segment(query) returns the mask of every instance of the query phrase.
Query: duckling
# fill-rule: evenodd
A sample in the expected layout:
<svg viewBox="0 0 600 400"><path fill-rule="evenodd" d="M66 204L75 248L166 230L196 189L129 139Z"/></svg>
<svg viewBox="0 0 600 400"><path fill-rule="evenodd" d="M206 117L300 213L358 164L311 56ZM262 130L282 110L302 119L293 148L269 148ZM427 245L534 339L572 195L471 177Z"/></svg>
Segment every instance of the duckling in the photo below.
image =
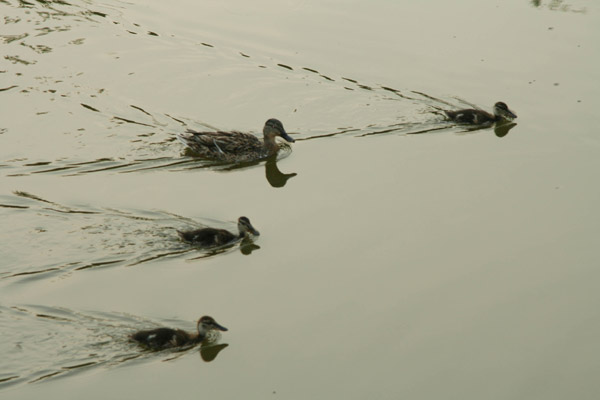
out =
<svg viewBox="0 0 600 400"><path fill-rule="evenodd" d="M183 241L208 247L215 246L220 246L231 242L235 240L244 238L251 234L259 236L260 234L252 225L247 217L242 216L238 220L238 226L239 234L236 235L224 229L210 228L205 228L184 232L177 230L178 235Z"/></svg>
<svg viewBox="0 0 600 400"><path fill-rule="evenodd" d="M263 130L264 139L262 142L255 136L251 134L234 131L235 132L200 132L188 129L185 134L178 134L176 138L197 155L201 157L230 162L250 161L265 158L278 152L279 146L276 142L276 137L279 136L292 144L296 141L287 134L281 122L276 119L270 119L266 121Z"/></svg>
<svg viewBox="0 0 600 400"><path fill-rule="evenodd" d="M228 329L219 324L211 316L202 316L197 323L197 333L190 333L180 329L160 328L149 330L145 330L139 331L131 335L130 338L153 349L162 349L187 345L192 345L201 343L206 339L209 332L214 330L227 331Z"/></svg>
<svg viewBox="0 0 600 400"><path fill-rule="evenodd" d="M494 105L493 110L494 114L491 114L485 111L476 109L466 109L454 111L444 111L450 120L462 123L478 124L482 124L501 121L502 120L511 120L517 118L517 115L509 109L507 105L503 102L498 102Z"/></svg>

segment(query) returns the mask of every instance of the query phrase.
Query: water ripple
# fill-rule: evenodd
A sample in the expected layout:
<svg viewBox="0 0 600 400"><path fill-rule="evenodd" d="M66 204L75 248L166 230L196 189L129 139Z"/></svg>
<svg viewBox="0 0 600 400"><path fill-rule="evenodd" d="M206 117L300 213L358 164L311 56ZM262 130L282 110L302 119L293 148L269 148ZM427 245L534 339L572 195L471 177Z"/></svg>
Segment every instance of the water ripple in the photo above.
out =
<svg viewBox="0 0 600 400"><path fill-rule="evenodd" d="M60 307L41 305L0 305L0 328L3 333L3 339L0 343L0 353L4 356L0 372L0 390L20 384L41 382L52 378L68 376L95 368L111 368L134 361L145 362L155 359L166 361L174 360L189 353L190 348L153 352L143 349L129 340L128 336L140 328L156 327L165 325L186 326L193 331L193 324L189 321L172 320L154 321L137 316L120 313L94 312L82 312ZM227 344L213 344L200 347L199 354L206 363L212 361Z"/></svg>
<svg viewBox="0 0 600 400"><path fill-rule="evenodd" d="M0 274L0 279L16 279L21 283L30 280L50 279L67 276L80 271L110 267L139 265L159 259L182 256L192 260L210 257L239 249L244 254L249 254L259 247L250 242L243 241L212 249L200 248L180 242L175 229L195 229L208 226L219 227L235 231L237 225L207 219L201 222L164 211L124 210L101 208L66 206L26 192L15 192L13 196L0 196L0 214L6 224L15 226L14 230L3 236L2 245L15 250L6 256ZM26 247L19 245L25 242L31 243Z"/></svg>

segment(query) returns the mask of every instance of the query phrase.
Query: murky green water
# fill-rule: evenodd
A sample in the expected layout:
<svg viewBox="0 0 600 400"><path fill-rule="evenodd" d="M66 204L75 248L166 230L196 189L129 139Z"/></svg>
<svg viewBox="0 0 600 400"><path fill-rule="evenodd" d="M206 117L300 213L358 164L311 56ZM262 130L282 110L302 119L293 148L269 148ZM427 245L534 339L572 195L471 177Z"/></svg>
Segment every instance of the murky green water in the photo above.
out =
<svg viewBox="0 0 600 400"><path fill-rule="evenodd" d="M391 399L596 399L600 395L599 292L600 185L599 180L600 9L590 1L431 2L351 1L165 2L19 1L2 1L0 80L0 255L0 392L11 399L130 398L176 396L180 398ZM213 128L259 132L266 118L278 117L297 141L275 159L238 166L209 163L187 155L174 135L187 129ZM131 344L126 336L137 329L166 325L193 330L197 318L208 313L229 328L218 347L153 353ZM192 248L179 241L174 229L214 226L233 230L240 215L247 215L261 234L256 240L212 251ZM474 104L487 110L500 99L520 115L514 126L473 130L444 121L439 111Z"/></svg>

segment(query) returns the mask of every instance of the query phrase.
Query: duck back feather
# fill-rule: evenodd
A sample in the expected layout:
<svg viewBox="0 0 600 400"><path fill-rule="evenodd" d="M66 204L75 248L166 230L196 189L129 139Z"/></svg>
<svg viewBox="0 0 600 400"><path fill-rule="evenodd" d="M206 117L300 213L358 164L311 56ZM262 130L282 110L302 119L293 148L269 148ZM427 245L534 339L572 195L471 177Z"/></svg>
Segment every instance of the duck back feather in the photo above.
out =
<svg viewBox="0 0 600 400"><path fill-rule="evenodd" d="M228 161L232 159L241 159L246 154L265 156L265 149L263 143L255 136L251 134L240 132L199 132L188 129L185 135L178 136L178 139L192 151L201 157Z"/></svg>
<svg viewBox="0 0 600 400"><path fill-rule="evenodd" d="M239 237L224 229L208 228L203 228L203 229L181 232L183 231L177 231L178 235L183 241L204 246L217 246L229 243Z"/></svg>
<svg viewBox="0 0 600 400"><path fill-rule="evenodd" d="M156 328L158 329L146 330L137 332L131 336L132 339L153 349L160 349L185 345L195 343L198 338L191 335L189 333L179 329L163 328Z"/></svg>

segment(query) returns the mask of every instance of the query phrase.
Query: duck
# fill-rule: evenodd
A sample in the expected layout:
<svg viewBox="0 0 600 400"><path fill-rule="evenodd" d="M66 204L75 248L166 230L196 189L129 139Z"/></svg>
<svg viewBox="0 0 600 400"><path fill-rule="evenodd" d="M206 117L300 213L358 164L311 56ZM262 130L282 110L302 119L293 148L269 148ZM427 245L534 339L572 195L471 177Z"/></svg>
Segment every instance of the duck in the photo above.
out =
<svg viewBox="0 0 600 400"><path fill-rule="evenodd" d="M193 152L197 156L210 159L229 162L240 162L257 160L266 158L275 154L279 151L279 146L276 141L276 137L280 137L291 143L296 141L287 134L281 122L278 119L272 118L266 121L263 130L263 142L252 134L235 131L229 132L220 131L214 132L203 132L187 129L185 134L178 134L177 139Z"/></svg>
<svg viewBox="0 0 600 400"><path fill-rule="evenodd" d="M517 115L509 109L505 102L496 102L493 108L493 115L485 111L477 109L466 109L454 111L444 111L448 118L453 121L463 123L478 124L482 124L507 120L511 120L517 118Z"/></svg>
<svg viewBox="0 0 600 400"><path fill-rule="evenodd" d="M242 215L238 220L238 235L237 235L224 229L210 228L211 227L188 231L181 231L177 230L178 235L182 241L189 243L201 245L206 247L219 246L230 243L237 239L242 239L246 237L250 234L257 236L261 234L252 225L249 219Z"/></svg>
<svg viewBox="0 0 600 400"><path fill-rule="evenodd" d="M193 345L204 342L211 331L228 331L228 329L217 323L211 316L202 316L197 323L197 333L191 333L180 329L164 328L166 327L149 330L141 330L131 335L130 338L135 341L154 350Z"/></svg>

